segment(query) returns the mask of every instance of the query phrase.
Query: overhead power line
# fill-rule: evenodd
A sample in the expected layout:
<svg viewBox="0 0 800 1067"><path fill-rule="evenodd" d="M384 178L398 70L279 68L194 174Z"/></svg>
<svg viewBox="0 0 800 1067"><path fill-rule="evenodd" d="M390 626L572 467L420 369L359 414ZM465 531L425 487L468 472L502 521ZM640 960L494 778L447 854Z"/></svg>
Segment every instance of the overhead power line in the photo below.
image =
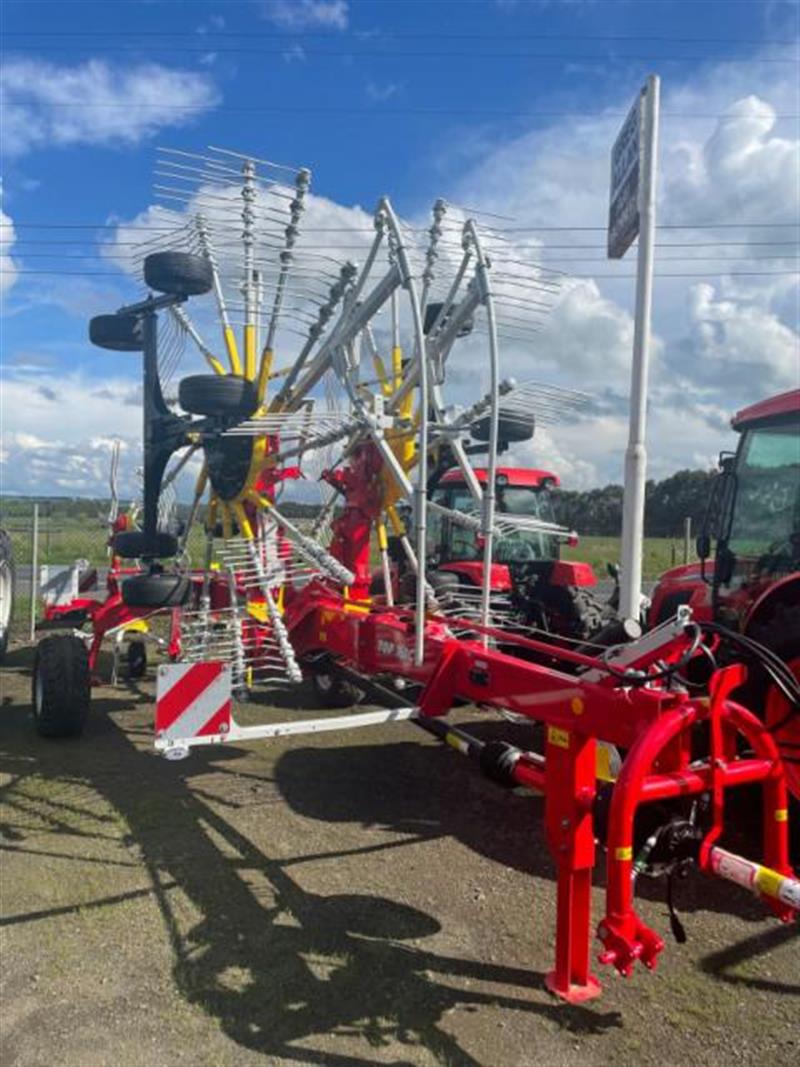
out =
<svg viewBox="0 0 800 1067"><path fill-rule="evenodd" d="M773 39L732 37L690 37L638 34L527 33L457 33L437 30L427 32L399 32L388 30L380 31L380 40L423 40L430 39L479 40L563 40L650 41L666 43L751 45L793 47L790 41ZM109 30L70 31L37 29L5 32L5 37L78 37L83 38L106 37L189 37L195 39L236 38L282 40L289 44L299 39L331 39L330 31L299 30L283 33L277 31L227 30L210 29L200 34L196 31L145 30L115 26ZM360 40L374 40L374 37L354 31L353 36ZM6 0L10 2L32 2L32 0Z"/></svg>
<svg viewBox="0 0 800 1067"><path fill-rule="evenodd" d="M730 272L722 270L708 271L702 273L662 272L657 270L654 276L668 278L695 278L730 277L789 276L800 276L800 270L740 271ZM19 269L12 268L0 268L0 275L42 275L92 277L123 278L136 282L138 280L132 275L124 271L109 272L103 271L65 271L53 269ZM634 279L636 274L576 274L568 273L568 277L583 279Z"/></svg>
<svg viewBox="0 0 800 1067"><path fill-rule="evenodd" d="M158 111L199 112L254 114L262 113L320 115L353 114L382 120L389 117L407 115L438 117L451 116L465 116L481 118L581 118L607 120L624 118L627 113L612 111L547 110L497 109L448 107L385 106L379 102L369 105L336 105L327 107L295 105L219 105L210 101L202 104L180 104L140 102L98 101L42 101L33 98L25 100L0 100L0 108L24 108L96 110L124 110L128 112L145 109ZM696 121L727 119L736 120L742 118L729 112L696 112L688 114L662 111L660 118L665 120ZM775 120L796 120L800 118L799 113L776 113Z"/></svg>
<svg viewBox="0 0 800 1067"><path fill-rule="evenodd" d="M753 248L766 247L771 248L786 247L795 248L800 247L800 241L759 241L755 242L743 241L731 242L719 241L717 242L660 242L655 246L660 249L680 248L684 249ZM7 238L0 237L0 245L13 245L15 250L21 245L69 246L94 244L92 238L71 238L41 239L21 237ZM541 245L544 252L557 251L605 251L605 244L551 244ZM129 247L142 248L142 241L116 241L103 243L96 247L104 249ZM303 228L303 235L324 232L336 232L347 233L360 232L374 234L374 230L355 231L343 228L332 231L312 228L308 230ZM32 255L20 249L19 254ZM52 255L62 254L55 251Z"/></svg>
<svg viewBox="0 0 800 1067"><path fill-rule="evenodd" d="M566 62L637 61L672 63L742 60L740 56L712 53L672 56L660 54L622 53L562 53L523 51L492 52L473 50L431 50L421 51L392 48L383 49L350 47L331 49L303 49L305 58L408 59L443 58L491 60L526 60ZM103 45L103 51L134 54L145 52L203 56L212 51L219 55L257 55L283 57L287 50L285 45L279 48L237 47L208 47L187 48L166 44L162 46ZM36 44L37 51L60 52L96 51L96 44ZM797 57L766 57L760 56L747 56L746 61L751 64L784 65L797 63Z"/></svg>
<svg viewBox="0 0 800 1067"><path fill-rule="evenodd" d="M65 229L125 230L158 233L174 233L180 226L142 226L121 222L111 223L45 222L13 220L9 222L0 222L0 228ZM669 231L719 229L783 229L800 228L800 218L793 220L774 222L696 222L684 224L658 224L655 229ZM584 232L606 232L606 226L492 226L491 231L497 233ZM340 232L349 233L362 232L374 235L374 228L334 227L321 227L308 229L302 227L303 232ZM427 227L418 227L416 232L427 232Z"/></svg>

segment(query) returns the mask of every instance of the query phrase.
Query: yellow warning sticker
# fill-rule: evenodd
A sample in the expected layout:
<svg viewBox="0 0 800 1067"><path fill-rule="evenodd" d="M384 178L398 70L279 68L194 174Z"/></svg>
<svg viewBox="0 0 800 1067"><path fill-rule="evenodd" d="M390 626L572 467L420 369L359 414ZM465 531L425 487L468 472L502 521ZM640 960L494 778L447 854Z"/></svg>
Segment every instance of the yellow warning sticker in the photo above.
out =
<svg viewBox="0 0 800 1067"><path fill-rule="evenodd" d="M598 742L596 750L596 762L595 773L597 778L602 781L611 782L615 781L615 775L611 766L611 750L602 742Z"/></svg>
<svg viewBox="0 0 800 1067"><path fill-rule="evenodd" d="M784 876L773 870L760 865L755 877L755 885L760 893L773 897L778 897L779 891L781 884L784 880Z"/></svg>
<svg viewBox="0 0 800 1067"><path fill-rule="evenodd" d="M776 809L774 813L775 821L780 822L788 822L788 809L784 808L785 809Z"/></svg>
<svg viewBox="0 0 800 1067"><path fill-rule="evenodd" d="M548 742L556 747L569 748L570 742L570 735L569 731L553 726L549 726L547 736Z"/></svg>
<svg viewBox="0 0 800 1067"><path fill-rule="evenodd" d="M619 861L624 861L631 860L633 855L632 846L625 846L623 847L619 847L615 849L615 859Z"/></svg>

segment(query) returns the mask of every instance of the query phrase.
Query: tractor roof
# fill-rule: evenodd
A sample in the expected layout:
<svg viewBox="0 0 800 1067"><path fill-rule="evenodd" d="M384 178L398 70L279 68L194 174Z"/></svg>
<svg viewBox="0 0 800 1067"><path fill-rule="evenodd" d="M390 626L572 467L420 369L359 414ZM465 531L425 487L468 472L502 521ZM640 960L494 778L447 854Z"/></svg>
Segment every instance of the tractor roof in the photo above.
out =
<svg viewBox="0 0 800 1067"><path fill-rule="evenodd" d="M741 410L735 414L731 420L732 428L738 432L757 424L767 424L773 421L782 421L800 414L800 389L795 389L766 399Z"/></svg>
<svg viewBox="0 0 800 1067"><path fill-rule="evenodd" d="M539 488L546 480L556 486L560 485L560 479L554 474L545 470L526 468L504 467L497 467L497 477L504 476L507 480L506 484L515 487L530 487ZM447 471L440 480L439 484L464 483L464 477L460 468L454 467ZM487 479L487 470L483 468L475 468L474 472L480 484L485 484Z"/></svg>

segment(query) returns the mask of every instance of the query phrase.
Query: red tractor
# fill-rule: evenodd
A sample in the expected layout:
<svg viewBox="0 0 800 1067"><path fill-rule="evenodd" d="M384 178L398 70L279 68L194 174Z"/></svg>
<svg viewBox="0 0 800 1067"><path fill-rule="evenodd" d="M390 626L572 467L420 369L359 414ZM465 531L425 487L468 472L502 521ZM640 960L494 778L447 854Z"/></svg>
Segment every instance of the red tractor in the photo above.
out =
<svg viewBox="0 0 800 1067"><path fill-rule="evenodd" d="M800 679L800 388L762 401L739 411L730 422L740 436L737 451L720 455L720 475L715 481L704 523L696 544L699 562L670 569L662 576L652 596L650 622L655 626L674 615L680 605L689 604L696 620L718 624L773 651ZM786 767L788 784L796 798L800 799L800 711L761 671L751 671L748 706L761 707L780 749ZM712 562L712 541L717 543Z"/></svg>
<svg viewBox="0 0 800 1067"><path fill-rule="evenodd" d="M598 631L604 621L604 607L592 591L598 582L590 564L560 560L561 544L577 544L577 534L557 525L552 490L560 485L557 475L540 469L499 467L496 479L497 520L503 531L495 540L491 577L491 591L496 615L552 635L554 639L585 640ZM427 495L434 506L429 513L427 536L430 582L436 590L463 605L477 599L483 576L483 545L480 533L453 520L455 514L469 514L476 506L461 469L454 466L435 477ZM482 488L486 487L487 469L474 467L474 474ZM392 554L402 568L402 553L396 549ZM502 528L508 518L509 529Z"/></svg>

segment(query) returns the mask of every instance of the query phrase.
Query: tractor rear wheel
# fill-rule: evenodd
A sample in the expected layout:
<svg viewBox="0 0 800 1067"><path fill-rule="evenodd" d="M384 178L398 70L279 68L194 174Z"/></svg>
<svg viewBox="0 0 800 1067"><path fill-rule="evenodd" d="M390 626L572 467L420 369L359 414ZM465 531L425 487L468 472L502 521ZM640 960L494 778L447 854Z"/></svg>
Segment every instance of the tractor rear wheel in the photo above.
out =
<svg viewBox="0 0 800 1067"><path fill-rule="evenodd" d="M588 589L571 586L558 586L549 584L543 587L537 586L534 595L539 601L548 629L554 638L562 637L583 641L589 640L604 624L604 606Z"/></svg>
<svg viewBox="0 0 800 1067"><path fill-rule="evenodd" d="M188 414L240 418L247 418L253 414L258 406L258 397L254 384L243 378L227 375L196 375L183 379L179 384L179 404Z"/></svg>
<svg viewBox="0 0 800 1067"><path fill-rule="evenodd" d="M144 261L144 274L145 282L149 288L168 294L185 297L204 294L213 287L213 272L210 262L204 257L182 252L169 251L153 253L147 256Z"/></svg>
<svg viewBox="0 0 800 1067"><path fill-rule="evenodd" d="M43 639L36 648L33 673L32 696L33 715L36 730L41 736L54 738L80 735L84 728L90 706L90 676L88 652L84 641L72 635L58 635Z"/></svg>

